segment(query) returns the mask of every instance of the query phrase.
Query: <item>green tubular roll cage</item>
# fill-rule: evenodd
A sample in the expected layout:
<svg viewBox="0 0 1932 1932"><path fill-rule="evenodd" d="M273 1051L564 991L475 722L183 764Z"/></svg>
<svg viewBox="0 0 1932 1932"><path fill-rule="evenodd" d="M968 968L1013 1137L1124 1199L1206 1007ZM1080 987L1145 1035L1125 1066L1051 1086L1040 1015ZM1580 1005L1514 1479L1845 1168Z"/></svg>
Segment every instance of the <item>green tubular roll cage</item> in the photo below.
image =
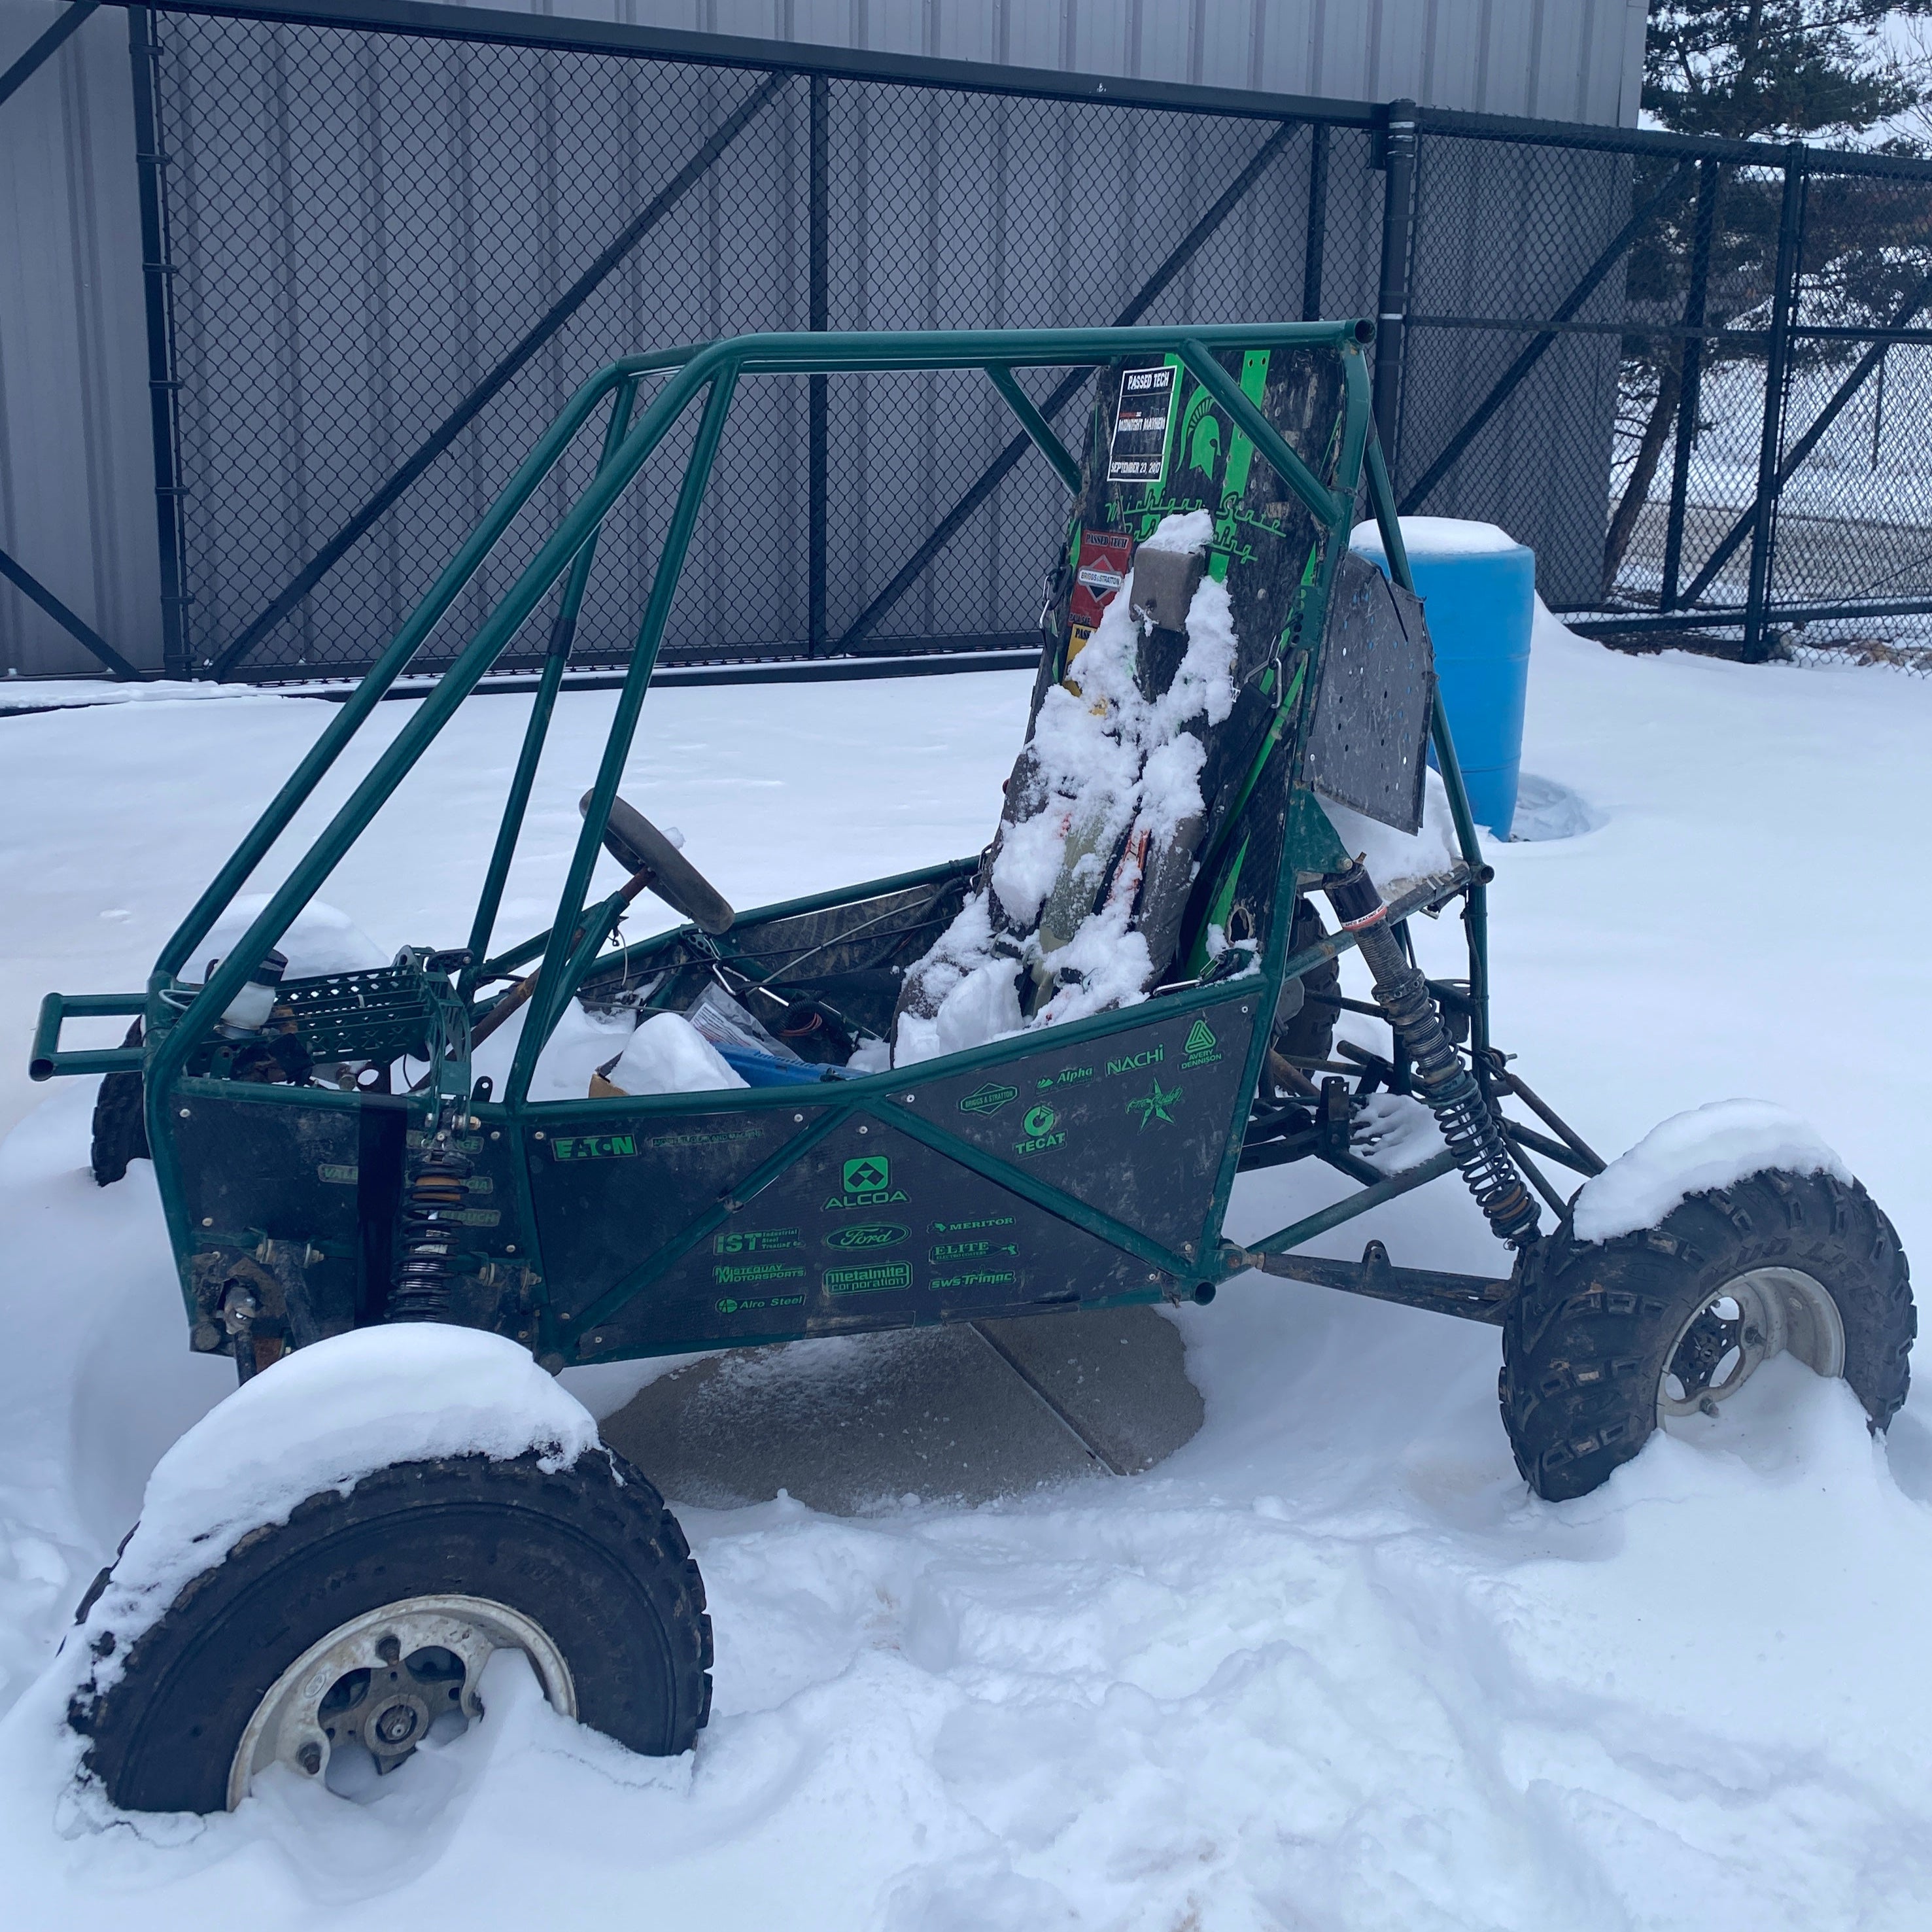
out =
<svg viewBox="0 0 1932 1932"><path fill-rule="evenodd" d="M262 957L276 945L434 739L553 589L561 584L558 614L471 927L469 964L434 998L458 1052L421 1100L424 1124L452 1096L498 1124L574 1103L529 1102L530 1076L573 991L614 930L620 899L587 902L590 883L736 384L745 376L976 369L986 372L1034 445L1077 496L1082 468L1019 385L1017 371L1166 356L1178 359L1301 501L1324 535L1304 634L1318 652L1330 589L1364 480L1394 579L1413 589L1387 472L1371 430L1368 322L998 332L757 334L625 358L604 367L580 388L167 941L142 996L46 996L34 1047L34 1076L140 1070L145 1076L148 1137L178 1257L194 1247L174 1138L163 1124L201 1046ZM484 960L569 651L600 531L628 485L694 406L698 420L602 754L549 932ZM200 944L598 411L608 411L596 472L508 589L200 989L188 1000L180 975ZM1331 488L1297 454L1216 358L1217 351L1273 349L1329 352L1340 359L1345 406ZM1462 863L1428 896L1394 908L1398 915L1464 899L1473 1048L1488 1046L1485 868L1438 695L1432 738L1459 838ZM1353 945L1345 932L1287 957L1297 854L1343 856L1311 796L1297 784L1270 930L1247 988L1271 1012L1282 984ZM541 956L541 967L505 1091L496 1101L470 1101L465 1027L479 982ZM1160 1267L1210 1283L1245 1264L1220 1233L1240 1152L1246 1096L1234 1118L1199 1250L1184 1256L1055 1193L1044 1205ZM818 1129L786 1148L785 1157L854 1113L880 1115L984 1172L987 1156L892 1105L889 1072L840 1082ZM1441 1154L1251 1246L1277 1254L1450 1169ZM1004 1060L1048 1039L1070 1044L1119 1028L1122 1016L1110 1014L925 1065L920 1078ZM146 1014L145 1047L63 1051L58 1040L65 1017ZM355 1094L266 1087L251 1098L353 1108ZM1230 996L1226 983L1162 996L1161 1011L1177 1013ZM870 884L868 893L962 873L969 860ZM748 921L852 898L849 890L742 915ZM1254 1094L1270 1032L1255 1027L1244 1094ZM734 1104L790 1105L786 1095L752 1093ZM1001 1185L1036 1192L1004 1165Z"/></svg>

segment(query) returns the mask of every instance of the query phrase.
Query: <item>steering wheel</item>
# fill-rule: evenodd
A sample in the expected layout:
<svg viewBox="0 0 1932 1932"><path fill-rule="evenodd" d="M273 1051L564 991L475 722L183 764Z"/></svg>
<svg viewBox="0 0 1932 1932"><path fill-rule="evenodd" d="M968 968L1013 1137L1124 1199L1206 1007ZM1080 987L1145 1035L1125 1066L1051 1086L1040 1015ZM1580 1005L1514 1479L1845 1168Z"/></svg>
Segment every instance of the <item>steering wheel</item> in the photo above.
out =
<svg viewBox="0 0 1932 1932"><path fill-rule="evenodd" d="M604 848L644 890L649 890L707 934L718 934L728 930L735 921L735 910L668 838L632 806L620 797L614 800L602 839ZM587 816L592 795L588 790L580 800L580 812Z"/></svg>

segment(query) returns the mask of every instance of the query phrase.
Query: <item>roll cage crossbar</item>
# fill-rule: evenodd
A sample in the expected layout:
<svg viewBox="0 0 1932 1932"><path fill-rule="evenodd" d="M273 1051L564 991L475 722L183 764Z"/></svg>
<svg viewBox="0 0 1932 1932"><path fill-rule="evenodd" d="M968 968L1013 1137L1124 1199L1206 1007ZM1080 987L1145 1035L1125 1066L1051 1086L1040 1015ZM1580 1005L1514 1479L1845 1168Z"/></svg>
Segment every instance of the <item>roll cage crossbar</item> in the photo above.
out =
<svg viewBox="0 0 1932 1932"><path fill-rule="evenodd" d="M1020 372L1166 356L1178 359L1275 471L1324 532L1323 596L1364 484L1394 581L1414 589L1388 473L1372 432L1367 356L1373 324L1342 322L987 332L754 334L620 359L582 385L166 942L148 982L148 1008L166 993L179 1016L143 1049L62 1052L58 1042L62 1013L127 1012L139 1003L49 997L35 1047L34 1073L145 1070L149 1104L170 1091L261 959L282 938L450 718L551 592L559 595L543 668L484 878L455 992L464 1005L506 966L542 956L501 1106L524 1103L537 1060L579 980L615 928L622 896L590 902L590 883L736 386L744 376L966 370L982 370L1056 474L1077 496L1082 468L1019 382ZM694 410L697 421L599 764L549 932L491 960L485 959L602 532L624 491L673 430ZM216 922L268 854L383 697L452 611L523 511L601 410L606 416L595 472L398 732L192 997L181 975ZM1328 350L1342 363L1345 409L1328 484L1295 452L1217 358L1218 352L1250 349ZM1457 834L1462 860L1427 910L1463 897L1470 960L1466 1002L1475 1054L1489 1051L1485 884L1487 876L1438 694L1431 735ZM1359 1196L1243 1250L1198 1258L1202 1274L1233 1273L1446 1171L1440 1161L1364 1189ZM1268 992L1352 944L1345 932L1289 959L1271 945ZM1216 1202L1217 1216L1234 1172L1232 1154ZM157 1162L170 1161L166 1136L154 1135Z"/></svg>

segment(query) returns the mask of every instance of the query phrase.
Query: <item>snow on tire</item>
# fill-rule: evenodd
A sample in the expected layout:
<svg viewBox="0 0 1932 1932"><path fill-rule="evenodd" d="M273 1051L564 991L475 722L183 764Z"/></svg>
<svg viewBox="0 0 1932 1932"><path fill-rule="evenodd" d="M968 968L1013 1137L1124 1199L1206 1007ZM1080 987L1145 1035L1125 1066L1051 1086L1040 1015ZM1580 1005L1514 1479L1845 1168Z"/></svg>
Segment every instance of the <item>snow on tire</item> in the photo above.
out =
<svg viewBox="0 0 1932 1932"><path fill-rule="evenodd" d="M1499 1401L1519 1469L1538 1495L1556 1501L1585 1495L1638 1452L1663 1420L1697 1410L1713 1414L1763 1359L1789 1352L1820 1373L1844 1377L1864 1407L1875 1430L1884 1430L1905 1399L1916 1321L1906 1258L1889 1221L1861 1186L1828 1174L1765 1170L1684 1198L1655 1226L1596 1242L1577 1241L1568 1220L1528 1256L1522 1284L1505 1316Z"/></svg>
<svg viewBox="0 0 1932 1932"><path fill-rule="evenodd" d="M189 1579L160 1617L123 1647L109 1630L94 1636L90 1675L70 1703L69 1724L86 1738L85 1768L127 1810L207 1813L233 1808L262 1769L279 1760L305 1776L325 1778L333 1754L353 1746L390 1769L442 1722L444 1734L480 1713L476 1681L494 1648L524 1650L552 1704L641 1754L672 1756L688 1748L709 1714L712 1641L702 1583L679 1527L655 1489L602 1448L546 1472L534 1454L506 1460L472 1454L384 1466L343 1492L311 1495L281 1521L250 1531L217 1563ZM106 1572L80 1613L82 1623L110 1575Z"/></svg>

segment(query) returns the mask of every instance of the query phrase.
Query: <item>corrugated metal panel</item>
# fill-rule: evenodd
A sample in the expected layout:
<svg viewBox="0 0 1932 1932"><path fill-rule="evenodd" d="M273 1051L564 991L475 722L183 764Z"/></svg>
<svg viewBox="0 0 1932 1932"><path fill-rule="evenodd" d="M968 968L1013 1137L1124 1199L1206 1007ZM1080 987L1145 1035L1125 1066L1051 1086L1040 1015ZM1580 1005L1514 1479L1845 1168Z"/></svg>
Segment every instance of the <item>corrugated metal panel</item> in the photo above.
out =
<svg viewBox="0 0 1932 1932"><path fill-rule="evenodd" d="M1364 100L1412 98L1424 106L1630 127L1636 125L1646 0L482 0L517 10L855 49Z"/></svg>
<svg viewBox="0 0 1932 1932"><path fill-rule="evenodd" d="M134 662L160 664L160 626L140 233L125 14L116 8L95 15L0 109L0 544ZM98 669L93 658L10 586L0 583L0 665L26 675ZM61 8L37 0L0 0L0 68L8 64L58 17Z"/></svg>

